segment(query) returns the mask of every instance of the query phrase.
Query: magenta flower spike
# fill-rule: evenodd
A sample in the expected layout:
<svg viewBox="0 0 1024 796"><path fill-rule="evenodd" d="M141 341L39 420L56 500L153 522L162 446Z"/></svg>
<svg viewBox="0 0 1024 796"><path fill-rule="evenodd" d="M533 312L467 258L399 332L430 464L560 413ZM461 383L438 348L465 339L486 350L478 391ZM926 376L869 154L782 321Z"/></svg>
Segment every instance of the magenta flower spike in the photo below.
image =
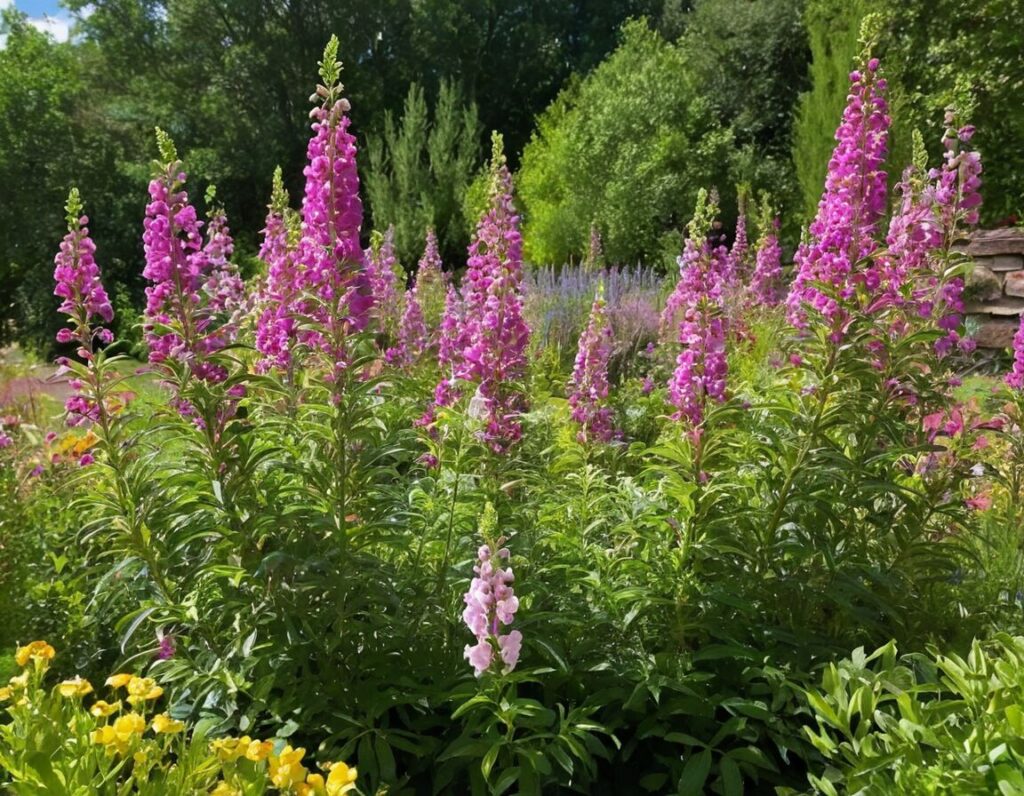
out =
<svg viewBox="0 0 1024 796"><path fill-rule="evenodd" d="M850 304L860 287L870 301L879 287L880 277L875 267L860 268L862 261L875 251L877 246L873 236L886 208L887 183L884 168L890 119L885 98L886 81L878 76L879 60L870 58L863 69L850 73L851 86L842 120L835 134L837 142L829 162L824 190L815 219L809 227L810 239L799 247L795 259L797 273L787 299L789 321L799 330L808 327L809 313L820 315L829 326L833 341L841 339Z"/></svg>
<svg viewBox="0 0 1024 796"><path fill-rule="evenodd" d="M593 304L587 326L580 337L573 373L570 382L569 402L572 420L581 426L577 438L582 443L592 440L608 443L616 434L612 410L608 403L609 393L608 368L613 346L613 334L607 315L602 282Z"/></svg>
<svg viewBox="0 0 1024 796"><path fill-rule="evenodd" d="M114 315L108 295L102 283L100 271L95 259L95 246L89 234L87 217L82 214L83 206L77 189L72 189L66 205L68 230L55 257L54 279L56 283L54 294L63 300L57 311L68 316L69 326L59 330L55 339L61 343L78 343L77 354L88 363L92 363L96 341L109 344L113 341L113 333L103 325L93 324L96 318L105 323L112 322ZM93 391L88 390L80 379L72 379L69 383L74 392L65 401L68 425L74 426L100 420L100 408ZM61 357L62 371L66 371L68 362ZM6 436L0 433L0 441Z"/></svg>
<svg viewBox="0 0 1024 796"><path fill-rule="evenodd" d="M729 270L723 247L712 249L707 240L707 233L717 208L708 201L706 193L702 190L699 195L694 218L691 222L683 254L680 258L680 279L667 305L665 318L676 326L676 342L682 347L676 361L676 368L668 383L668 399L676 409L674 416L695 429L703 421L706 402L712 400L720 402L725 400L727 372L726 344L727 320L724 311L723 293L728 282Z"/></svg>

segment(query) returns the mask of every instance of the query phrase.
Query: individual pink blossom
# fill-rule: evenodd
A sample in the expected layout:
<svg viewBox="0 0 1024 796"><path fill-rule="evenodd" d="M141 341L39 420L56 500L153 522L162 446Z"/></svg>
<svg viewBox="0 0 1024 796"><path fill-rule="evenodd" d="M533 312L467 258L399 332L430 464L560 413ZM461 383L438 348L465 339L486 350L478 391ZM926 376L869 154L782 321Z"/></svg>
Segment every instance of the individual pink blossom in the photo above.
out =
<svg viewBox="0 0 1024 796"><path fill-rule="evenodd" d="M517 666L522 643L522 633L517 630L506 631L513 621L519 605L513 586L515 580L512 568L504 565L509 556L508 548L501 548L493 555L490 545L484 544L478 549L478 564L473 568L476 573L464 598L463 620L478 642L474 645L466 645L464 655L473 667L477 677L494 668L498 659L501 663L500 671L506 675Z"/></svg>
<svg viewBox="0 0 1024 796"><path fill-rule="evenodd" d="M580 338L573 372L570 382L569 404L571 408L571 419L581 426L577 436L581 443L593 440L608 442L615 436L613 413L608 403L609 392L608 367L613 345L612 331L607 315L602 290L593 303L588 324Z"/></svg>
<svg viewBox="0 0 1024 796"><path fill-rule="evenodd" d="M810 240L799 247L795 259L797 272L787 300L789 321L799 330L808 327L810 313L820 315L831 330L830 336L835 341L841 339L851 303L860 289L870 301L879 287L880 277L873 266L862 267L862 262L878 248L873 236L886 208L887 179L884 168L890 119L885 98L886 81L878 76L878 60L870 58L865 68L851 73L851 86L842 120L835 134L837 142L828 165L825 187L816 217L809 228Z"/></svg>

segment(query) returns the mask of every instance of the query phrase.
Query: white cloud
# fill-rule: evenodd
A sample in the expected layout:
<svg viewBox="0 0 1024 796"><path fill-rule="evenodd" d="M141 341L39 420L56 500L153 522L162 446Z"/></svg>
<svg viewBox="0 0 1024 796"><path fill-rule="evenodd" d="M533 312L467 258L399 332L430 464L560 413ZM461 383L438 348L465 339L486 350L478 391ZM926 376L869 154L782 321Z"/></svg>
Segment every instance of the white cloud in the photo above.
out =
<svg viewBox="0 0 1024 796"><path fill-rule="evenodd" d="M4 10L8 8L12 5L12 0L0 0L0 11Z"/></svg>
<svg viewBox="0 0 1024 796"><path fill-rule="evenodd" d="M67 41L70 35L70 29L72 22L71 17L45 15L41 17L33 17L28 19L28 23L37 29L45 33L52 35L55 40L59 42L63 42Z"/></svg>

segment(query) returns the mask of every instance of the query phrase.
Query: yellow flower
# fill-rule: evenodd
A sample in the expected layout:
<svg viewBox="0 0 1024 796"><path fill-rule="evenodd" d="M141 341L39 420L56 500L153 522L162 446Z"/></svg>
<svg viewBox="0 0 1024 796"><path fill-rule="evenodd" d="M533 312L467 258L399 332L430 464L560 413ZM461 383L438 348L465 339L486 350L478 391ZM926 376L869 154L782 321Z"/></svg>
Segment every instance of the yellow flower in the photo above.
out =
<svg viewBox="0 0 1024 796"><path fill-rule="evenodd" d="M61 682L58 686L58 691L61 696L67 698L81 698L93 691L91 683L77 675L75 678Z"/></svg>
<svg viewBox="0 0 1024 796"><path fill-rule="evenodd" d="M24 689L27 687L29 678L29 672L23 672L21 675L10 678L9 683L12 692Z"/></svg>
<svg viewBox="0 0 1024 796"><path fill-rule="evenodd" d="M210 792L210 796L242 796L241 791L240 791L228 784L228 782L221 780L223 781L218 782L215 788Z"/></svg>
<svg viewBox="0 0 1024 796"><path fill-rule="evenodd" d="M245 756L248 760L256 762L264 760L269 756L273 749L273 743L269 741L263 741L255 740L250 743L245 751Z"/></svg>
<svg viewBox="0 0 1024 796"><path fill-rule="evenodd" d="M125 687L133 679L134 675L126 673L120 673L108 677L105 684L115 689Z"/></svg>
<svg viewBox="0 0 1024 796"><path fill-rule="evenodd" d="M119 699L113 703L109 703L103 700L98 700L91 706L90 711L91 715L97 718L103 717L107 717L120 710L122 703Z"/></svg>
<svg viewBox="0 0 1024 796"><path fill-rule="evenodd" d="M244 736L240 738L223 738L214 740L210 746L213 753L223 762L234 762L246 754L252 740L249 736Z"/></svg>
<svg viewBox="0 0 1024 796"><path fill-rule="evenodd" d="M326 784L326 793L330 796L340 796L356 788L357 771L355 767L349 767L343 761L331 764L329 773Z"/></svg>
<svg viewBox="0 0 1024 796"><path fill-rule="evenodd" d="M124 755L135 740L141 737L146 728L145 718L136 713L129 713L118 718L112 723L97 729L91 735L92 740L107 747L109 751L114 751Z"/></svg>
<svg viewBox="0 0 1024 796"><path fill-rule="evenodd" d="M11 687L2 687L0 690L0 702L6 701L10 700L13 693Z"/></svg>
<svg viewBox="0 0 1024 796"><path fill-rule="evenodd" d="M54 658L55 654L54 648L44 641L34 641L27 645L18 649L15 658L18 665L22 667L27 666L30 661L36 661L45 664Z"/></svg>
<svg viewBox="0 0 1024 796"><path fill-rule="evenodd" d="M305 753L305 748L294 749L288 744L279 755L270 755L269 760L269 773L272 784L283 790L294 787L304 782L308 770L301 764L301 760Z"/></svg>
<svg viewBox="0 0 1024 796"><path fill-rule="evenodd" d="M135 707L144 702L158 699L163 693L163 688L157 685L155 681L151 678L143 678L132 676L127 685L128 696L127 701Z"/></svg>
<svg viewBox="0 0 1024 796"><path fill-rule="evenodd" d="M166 713L162 713L155 716L152 721L152 727L155 733L161 734L171 734L181 732L185 726L183 722L171 719Z"/></svg>

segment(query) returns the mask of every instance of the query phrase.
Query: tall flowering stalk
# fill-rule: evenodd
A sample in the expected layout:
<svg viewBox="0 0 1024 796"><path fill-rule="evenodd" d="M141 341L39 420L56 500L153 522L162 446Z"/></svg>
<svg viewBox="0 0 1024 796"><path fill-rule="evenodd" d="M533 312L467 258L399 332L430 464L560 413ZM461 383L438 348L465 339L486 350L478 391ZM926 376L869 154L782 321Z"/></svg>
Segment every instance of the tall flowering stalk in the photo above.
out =
<svg viewBox="0 0 1024 796"><path fill-rule="evenodd" d="M478 564L473 568L476 573L464 598L463 620L476 638L477 644L465 646L464 656L474 668L475 675L479 677L486 672L509 674L518 663L523 637L519 630L508 630L520 605L513 588L514 575L511 567L507 565L510 554L503 537L493 538L496 528L494 507L488 502L481 520L481 533L486 542L478 549Z"/></svg>
<svg viewBox="0 0 1024 796"><path fill-rule="evenodd" d="M831 339L837 341L842 338L849 311L847 306L861 290L870 301L879 285L880 277L873 265L861 269L860 264L878 248L873 236L886 208L887 179L884 168L890 119L885 98L886 81L878 76L879 60L870 57L864 67L850 74L851 86L842 120L835 134L837 143L829 163L824 190L815 219L809 227L810 241L801 244L795 258L797 273L787 300L789 321L799 330L808 327L810 313L820 315L829 327Z"/></svg>
<svg viewBox="0 0 1024 796"><path fill-rule="evenodd" d="M348 367L351 357L349 336L367 327L372 306L372 295L366 274L365 256L360 241L362 213L354 136L349 132L349 101L342 96L343 87L340 81L341 63L337 60L338 40L333 35L326 47L319 69L322 82L310 99L317 104L311 112L313 134L307 146L307 165L303 172L306 179L301 214L301 235L296 256L302 297L288 310L298 323L297 343L321 354L327 361L328 379L337 384Z"/></svg>
<svg viewBox="0 0 1024 796"><path fill-rule="evenodd" d="M378 330L387 342L395 339L400 316L398 312L399 304L399 295L397 285L398 276L396 272L398 262L394 247L394 228L390 226L384 234L375 231L371 237L371 245L366 258L366 275L373 302L373 314Z"/></svg>
<svg viewBox="0 0 1024 796"><path fill-rule="evenodd" d="M83 206L77 189L71 189L66 206L68 231L55 258L54 278L56 283L54 294L63 300L57 311L68 316L68 325L58 331L56 338L59 343L77 343L77 355L87 362L85 378L72 378L71 383L74 392L65 402L68 424L73 426L99 421L104 410L102 377L93 366L96 342L109 343L113 341L113 333L103 325L94 324L94 317L109 324L114 316L110 300L101 280L100 270L95 260L95 246L89 234L87 217L82 214ZM59 363L63 371L68 369L69 361L61 357Z"/></svg>
<svg viewBox="0 0 1024 796"><path fill-rule="evenodd" d="M267 276L260 302L262 308L258 319L255 337L256 348L261 355L256 367L260 373L274 368L284 371L290 370L292 362L291 353L296 340L296 318L294 313L299 305L302 290L301 269L297 259L298 228L296 224L290 223L294 218L294 212L289 210L289 202L280 167L273 174L272 193L264 228L259 257L267 266Z"/></svg>
<svg viewBox="0 0 1024 796"><path fill-rule="evenodd" d="M779 292L782 274L781 251L778 236L780 223L778 217L773 215L768 199L764 197L759 215L759 238L756 245L755 266L749 284L750 299L756 304L766 306L775 306L779 300Z"/></svg>
<svg viewBox="0 0 1024 796"><path fill-rule="evenodd" d="M973 126L957 126L955 112L947 111L947 128L943 138L944 158L941 168L928 170L926 152L920 136L915 133L913 162L904 172L897 189L901 203L891 219L886 241L888 250L880 259L882 289L874 307L893 306L903 313L891 323L890 334L903 334L914 322L923 321L934 324L946 334L935 343L936 354L944 357L955 345L969 351L974 341L960 338L963 282L956 267L950 267L951 246L971 226L977 222L981 167L980 154L962 148L973 136Z"/></svg>
<svg viewBox="0 0 1024 796"><path fill-rule="evenodd" d="M456 320L456 301L450 299L451 315L446 310L446 322L459 324L456 351L445 351L442 356L452 355L452 377L444 377L435 392L436 405L450 405L459 393L458 382L476 384L476 391L469 405L469 415L482 422L481 439L497 453L504 452L522 436L519 415L526 409L526 397L518 386L527 373L526 348L530 331L523 317L522 298L522 241L512 193L512 179L503 154L501 137L495 133L491 169L491 187L489 207L480 220L469 250L468 268L462 284L461 319Z"/></svg>
<svg viewBox="0 0 1024 796"><path fill-rule="evenodd" d="M738 278L745 275L748 269L749 243L747 231L747 187L740 185L737 192L738 204L738 212L734 240L729 253L733 272Z"/></svg>
<svg viewBox="0 0 1024 796"><path fill-rule="evenodd" d="M417 362L429 345L430 337L416 291L415 286L407 291L404 298L404 306L402 316L398 328L396 345L387 350L385 355L387 362L408 368Z"/></svg>
<svg viewBox="0 0 1024 796"><path fill-rule="evenodd" d="M1024 390L1024 316L1022 314L1019 327L1013 339L1014 362L1011 371L1006 375L1005 380L1006 384L1013 389L1019 391Z"/></svg>
<svg viewBox="0 0 1024 796"><path fill-rule="evenodd" d="M178 362L186 367L185 379L191 376L214 384L227 378L227 369L216 361L216 354L233 339L235 326L220 315L238 288L237 283L231 283L225 296L220 296L220 287L224 282L223 268L232 246L223 217L212 226L213 236L204 244L201 232L202 225L184 187L186 178L172 141L162 130L156 130L161 162L158 173L149 186L150 201L146 208L143 239L146 264L142 275L152 283L147 288L144 333L149 350L149 362L156 364Z"/></svg>
<svg viewBox="0 0 1024 796"><path fill-rule="evenodd" d="M681 347L674 372L668 383L669 401L677 410L674 417L686 421L694 430L702 423L707 400L725 401L727 369L726 349L727 321L724 310L723 296L728 278L728 270L720 246L713 250L707 240L707 234L717 209L703 190L699 194L695 215L689 227L689 233L680 262L680 278L666 308L666 315L676 323L677 341Z"/></svg>
<svg viewBox="0 0 1024 796"><path fill-rule="evenodd" d="M424 251L418 263L415 278L415 292L428 328L435 333L443 315L449 281L448 276L443 270L443 265L439 252L435 231L431 228L427 230Z"/></svg>
<svg viewBox="0 0 1024 796"><path fill-rule="evenodd" d="M573 372L570 382L571 392L569 398L572 419L581 427L576 438L582 443L592 440L607 442L614 438L615 432L612 408L608 404L609 391L608 368L613 346L613 337L611 325L607 316L602 282L593 304L587 326L580 338Z"/></svg>

